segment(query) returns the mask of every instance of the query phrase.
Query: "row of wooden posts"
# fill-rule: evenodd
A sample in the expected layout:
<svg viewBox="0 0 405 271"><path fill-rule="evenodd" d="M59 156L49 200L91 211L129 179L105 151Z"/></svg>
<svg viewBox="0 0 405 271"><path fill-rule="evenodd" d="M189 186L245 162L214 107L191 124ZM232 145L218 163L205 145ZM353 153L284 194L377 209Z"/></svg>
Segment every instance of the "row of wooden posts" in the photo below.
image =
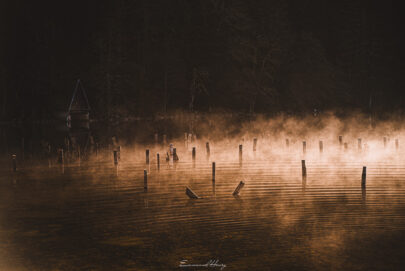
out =
<svg viewBox="0 0 405 271"><path fill-rule="evenodd" d="M118 165L120 158L120 151L121 149L119 145L116 150L113 151L114 157L114 164ZM306 183L307 173L305 160L302 160L302 178ZM58 163L64 165L64 158L63 149L58 149ZM366 167L363 167L361 186L364 187L366 186ZM16 155L12 155L12 159L13 171L17 171ZM212 164L212 181L215 182L215 161ZM240 162L242 161L243 145L239 145L239 158ZM145 168L144 173L144 188L147 189L147 171ZM209 159L210 151L210 146L208 141L206 144L206 150L207 156ZM192 149L192 160L195 161L196 157L196 149L194 146ZM238 186L234 193L238 194L240 189L243 187L244 183L242 181ZM150 164L149 153L149 148L146 151L146 164ZM257 147L257 138L254 138L253 143L253 151L256 151ZM157 152L157 167L160 171L160 156ZM174 160L178 160L176 149L177 148L173 148L173 152ZM321 153L323 150L323 142L319 140L319 149ZM190 190L192 189L187 188L187 195L196 195ZM303 141L303 151L305 155L306 149L306 141ZM395 145L398 150L399 144L398 139L395 139ZM342 136L339 136L339 144L342 145L343 141ZM358 148L361 149L361 137L358 140ZM387 142L387 138L384 136L384 146L386 147ZM286 146L289 147L289 139L286 139ZM347 143L344 143L345 148L347 148ZM157 137L155 133L155 135L155 140ZM164 142L165 140L165 134L164 136ZM79 160L80 158L80 152L79 154Z"/></svg>
<svg viewBox="0 0 405 271"><path fill-rule="evenodd" d="M117 165L120 158L120 146L117 146L114 152L114 164ZM58 163L64 164L64 151L61 147L58 151ZM348 148L348 143L343 141L343 136L338 136L339 144L342 148L342 145L346 151ZM210 147L209 142L206 142L206 153L208 160L210 156ZM191 134L187 135L185 132L185 140L196 140L196 137ZM243 145L239 145L239 159L241 163L242 161ZM257 138L253 138L253 152L256 152L257 148ZM319 141L319 152L323 153L324 146L323 141ZM194 146L192 149L192 158L194 162L196 158L196 149ZM362 139L358 137L358 150L362 150ZM303 154L306 154L307 145L305 140L303 143ZM77 153L77 157L80 165L81 156L80 153L80 148L78 148ZM174 160L177 162L178 158L175 147L173 151L174 155ZM399 147L399 140L395 138L395 147L398 151ZM387 142L389 141L386 136L383 139L384 144L384 148L387 147ZM167 143L167 138L165 134L163 136L163 144L166 145ZM286 139L286 147L289 147L290 143L289 139ZM149 163L149 150L147 150L147 163ZM158 143L158 134L155 134L155 142ZM98 144L96 144L96 156L98 153ZM13 161L15 161L16 154L13 155L14 158ZM50 154L50 144L48 147ZM14 169L14 164L17 162L13 162L13 167ZM22 155L24 156L24 151ZM168 160L168 157L165 158Z"/></svg>

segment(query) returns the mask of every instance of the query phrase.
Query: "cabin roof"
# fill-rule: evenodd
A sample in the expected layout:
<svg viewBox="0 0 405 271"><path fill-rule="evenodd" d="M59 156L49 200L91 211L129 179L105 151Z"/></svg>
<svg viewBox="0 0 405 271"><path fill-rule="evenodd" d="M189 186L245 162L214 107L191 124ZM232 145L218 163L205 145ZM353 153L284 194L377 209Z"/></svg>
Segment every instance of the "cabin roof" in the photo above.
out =
<svg viewBox="0 0 405 271"><path fill-rule="evenodd" d="M71 112L88 112L90 111L90 107L88 101L86 93L80 80L81 79L78 79L76 85L75 90L74 90L70 105L69 104L68 114Z"/></svg>

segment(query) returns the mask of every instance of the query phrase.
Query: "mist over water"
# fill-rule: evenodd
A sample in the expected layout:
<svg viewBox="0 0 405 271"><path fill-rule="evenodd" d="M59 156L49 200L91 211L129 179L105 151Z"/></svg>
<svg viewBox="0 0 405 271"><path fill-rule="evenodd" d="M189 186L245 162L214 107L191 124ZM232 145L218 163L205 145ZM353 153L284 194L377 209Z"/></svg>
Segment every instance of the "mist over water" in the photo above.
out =
<svg viewBox="0 0 405 271"><path fill-rule="evenodd" d="M2 127L2 163L0 178L0 270L187 270L179 264L185 260L191 264L204 264L211 260L218 260L227 266L223 270L349 270L358 269L399 270L404 261L402 255L405 238L405 205L404 128L401 121L395 119L375 121L358 114L340 119L330 112L319 116L296 117L280 116L269 118L263 116L242 120L230 115L222 114L192 117L179 113L173 119L134 123L123 123L107 127L100 123L91 123L89 132L95 143L81 147L81 156L78 160L77 146L65 144L65 137L79 136L72 132L40 128L25 138L24 160L22 160L21 135L16 129ZM40 141L52 142L52 152L44 155ZM188 186L201 199L190 199L185 192ZM17 154L17 172L12 171L11 154ZM64 148L64 165L59 165L57 151ZM241 180L245 183L238 196L231 195ZM118 165L114 165L113 150L121 149ZM177 163L170 154L170 143L175 148L179 158ZM361 186L363 165L367 168L365 188ZM302 175L302 160L305 160L307 174L305 180ZM212 162L215 162L215 183L212 177ZM145 190L144 173L147 169L147 189ZM193 146L197 152L193 161L192 153ZM157 152L160 156L160 169L157 164ZM147 148L150 156L148 165L146 158ZM210 150L208 156L206 146L208 141ZM258 143L254 152L254 138ZM162 143L166 133L166 144Z"/></svg>

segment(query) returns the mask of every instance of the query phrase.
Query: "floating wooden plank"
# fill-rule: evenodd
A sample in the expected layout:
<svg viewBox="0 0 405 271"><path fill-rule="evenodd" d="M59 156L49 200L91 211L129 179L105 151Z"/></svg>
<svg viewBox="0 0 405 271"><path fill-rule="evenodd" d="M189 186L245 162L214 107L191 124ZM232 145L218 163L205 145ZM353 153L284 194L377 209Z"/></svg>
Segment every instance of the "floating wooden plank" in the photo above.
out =
<svg viewBox="0 0 405 271"><path fill-rule="evenodd" d="M233 196L235 196L239 194L240 190L244 187L245 183L242 181L240 181L240 182L236 188L233 193Z"/></svg>
<svg viewBox="0 0 405 271"><path fill-rule="evenodd" d="M199 199L200 197L196 194L188 187L186 187L186 194L190 197L188 198L195 199Z"/></svg>

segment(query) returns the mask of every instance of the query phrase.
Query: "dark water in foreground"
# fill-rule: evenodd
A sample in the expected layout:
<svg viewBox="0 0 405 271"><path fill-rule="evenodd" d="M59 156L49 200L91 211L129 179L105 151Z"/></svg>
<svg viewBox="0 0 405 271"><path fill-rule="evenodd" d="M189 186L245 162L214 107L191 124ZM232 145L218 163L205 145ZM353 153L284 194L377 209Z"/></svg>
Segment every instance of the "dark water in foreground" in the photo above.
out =
<svg viewBox="0 0 405 271"><path fill-rule="evenodd" d="M360 184L362 162L332 162L320 160L307 163L309 175L305 186L301 179L301 161L295 157L272 159L244 159L242 168L236 159L218 159L215 187L211 180L211 162L199 155L195 164L181 157L191 157L191 152L179 149L181 162L167 164L162 158L160 171L157 171L153 151L150 167L145 166L142 150L137 157L123 151L119 169L114 168L111 156L66 165L63 174L59 165L38 165L26 164L14 174L4 162L0 174L0 270L220 270L213 267L179 267L180 261L187 260L186 264L205 264L211 259L227 266L222 270L401 270L405 263L405 168L400 160L368 163L367 190L362 190ZM186 185L203 198L191 201L185 194ZM246 183L239 197L231 196L240 179ZM143 168L149 169L148 191L143 190Z"/></svg>

